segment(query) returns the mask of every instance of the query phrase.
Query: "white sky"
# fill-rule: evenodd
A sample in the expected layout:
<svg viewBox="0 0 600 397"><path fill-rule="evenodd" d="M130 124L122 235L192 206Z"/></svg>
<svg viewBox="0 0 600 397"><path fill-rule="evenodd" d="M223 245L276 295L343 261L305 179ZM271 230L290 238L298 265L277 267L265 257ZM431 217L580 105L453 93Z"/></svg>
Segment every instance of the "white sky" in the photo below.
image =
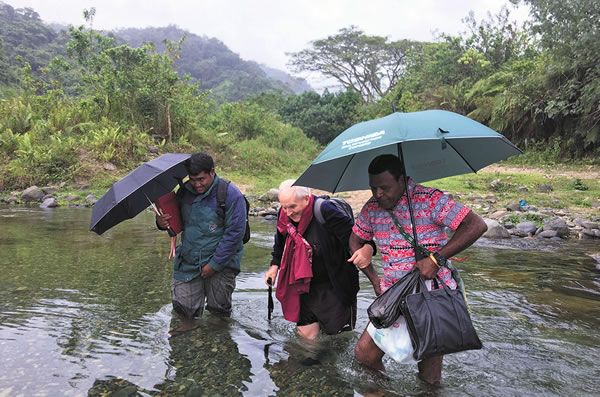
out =
<svg viewBox="0 0 600 397"><path fill-rule="evenodd" d="M55 22L78 25L84 23L83 9L96 8L94 27L100 29L175 25L194 33L218 38L244 59L251 60L288 71L286 52L296 52L308 47L310 41L323 38L336 33L340 29L354 24L370 35L387 36L394 40L400 39L433 40L435 33L457 34L466 30L461 20L472 10L477 20L485 18L488 12L495 14L505 5L512 8L507 0L285 0L0 0L16 8L32 7L45 22ZM514 18L521 21L527 18L527 10L522 7L511 13Z"/></svg>

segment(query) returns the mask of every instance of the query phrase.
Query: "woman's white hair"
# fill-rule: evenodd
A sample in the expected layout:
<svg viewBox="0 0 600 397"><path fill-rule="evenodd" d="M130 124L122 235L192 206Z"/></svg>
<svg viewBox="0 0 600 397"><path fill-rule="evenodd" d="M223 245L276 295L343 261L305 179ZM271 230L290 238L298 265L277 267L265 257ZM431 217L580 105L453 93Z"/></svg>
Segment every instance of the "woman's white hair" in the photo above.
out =
<svg viewBox="0 0 600 397"><path fill-rule="evenodd" d="M289 179L282 182L279 186L279 195L284 191L288 190L292 190L295 194L297 199L303 198L309 196L311 193L310 188L302 186L293 186L296 180Z"/></svg>

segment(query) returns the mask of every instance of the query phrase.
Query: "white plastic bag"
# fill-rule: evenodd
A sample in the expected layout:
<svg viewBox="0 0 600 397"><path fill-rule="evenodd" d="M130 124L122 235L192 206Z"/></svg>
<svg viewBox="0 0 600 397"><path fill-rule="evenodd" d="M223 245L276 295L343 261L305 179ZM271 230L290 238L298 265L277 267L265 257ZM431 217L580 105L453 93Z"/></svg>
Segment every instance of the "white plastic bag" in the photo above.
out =
<svg viewBox="0 0 600 397"><path fill-rule="evenodd" d="M408 330L404 316L400 316L396 322L392 326L385 328L377 329L370 322L367 328L367 331L375 343L384 353L388 355L397 362L403 364L413 364L417 362L413 357L413 348Z"/></svg>

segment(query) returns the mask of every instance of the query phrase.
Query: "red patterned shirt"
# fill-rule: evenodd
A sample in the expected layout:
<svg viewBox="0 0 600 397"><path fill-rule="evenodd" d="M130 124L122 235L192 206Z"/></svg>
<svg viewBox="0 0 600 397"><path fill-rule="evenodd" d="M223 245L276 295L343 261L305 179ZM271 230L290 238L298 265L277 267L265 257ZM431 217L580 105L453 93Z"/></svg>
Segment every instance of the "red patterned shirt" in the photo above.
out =
<svg viewBox="0 0 600 397"><path fill-rule="evenodd" d="M374 240L381 253L383 265L383 276L381 280L381 287L384 291L413 268L415 263L414 251L411 246L398 231L387 211L381 207L373 196L363 207L353 228L353 233L363 240L369 241ZM409 188L419 244L434 252L438 250L447 243L447 236L443 228L448 227L455 231L468 213L470 209L455 201L448 195L439 190L415 184L409 177ZM407 234L413 234L406 196L404 194L394 208L394 213ZM438 277L452 289L456 289L456 283L451 276L450 270L442 266L438 272Z"/></svg>

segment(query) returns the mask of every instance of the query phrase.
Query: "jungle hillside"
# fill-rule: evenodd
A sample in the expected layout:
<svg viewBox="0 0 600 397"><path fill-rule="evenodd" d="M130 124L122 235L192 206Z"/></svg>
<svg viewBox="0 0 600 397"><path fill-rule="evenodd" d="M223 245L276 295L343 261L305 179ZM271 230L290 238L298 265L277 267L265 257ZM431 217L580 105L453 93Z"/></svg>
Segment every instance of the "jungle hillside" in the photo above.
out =
<svg viewBox="0 0 600 397"><path fill-rule="evenodd" d="M502 133L526 153L509 161L511 166L545 167L570 163L595 167L600 164L600 3L595 0L523 0L531 9L529 21L519 24L512 20L509 6L480 20L470 13L463 18L464 33L457 35L440 34L430 43L371 35L354 26L342 28L335 34L312 42L304 50L289 55L289 66L295 73L318 73L339 83L340 91L316 93L303 79L242 59L216 38L200 37L173 26L105 32L93 29L94 9L84 10L81 26L47 25L32 8L14 8L0 1L0 192L8 192L34 185L59 185L74 189L104 189L134 167L160 153L206 151L214 155L219 170L248 191L263 191L285 178L297 176L330 140L354 123L386 115L393 111L408 112L429 109L443 109L466 115Z"/></svg>

